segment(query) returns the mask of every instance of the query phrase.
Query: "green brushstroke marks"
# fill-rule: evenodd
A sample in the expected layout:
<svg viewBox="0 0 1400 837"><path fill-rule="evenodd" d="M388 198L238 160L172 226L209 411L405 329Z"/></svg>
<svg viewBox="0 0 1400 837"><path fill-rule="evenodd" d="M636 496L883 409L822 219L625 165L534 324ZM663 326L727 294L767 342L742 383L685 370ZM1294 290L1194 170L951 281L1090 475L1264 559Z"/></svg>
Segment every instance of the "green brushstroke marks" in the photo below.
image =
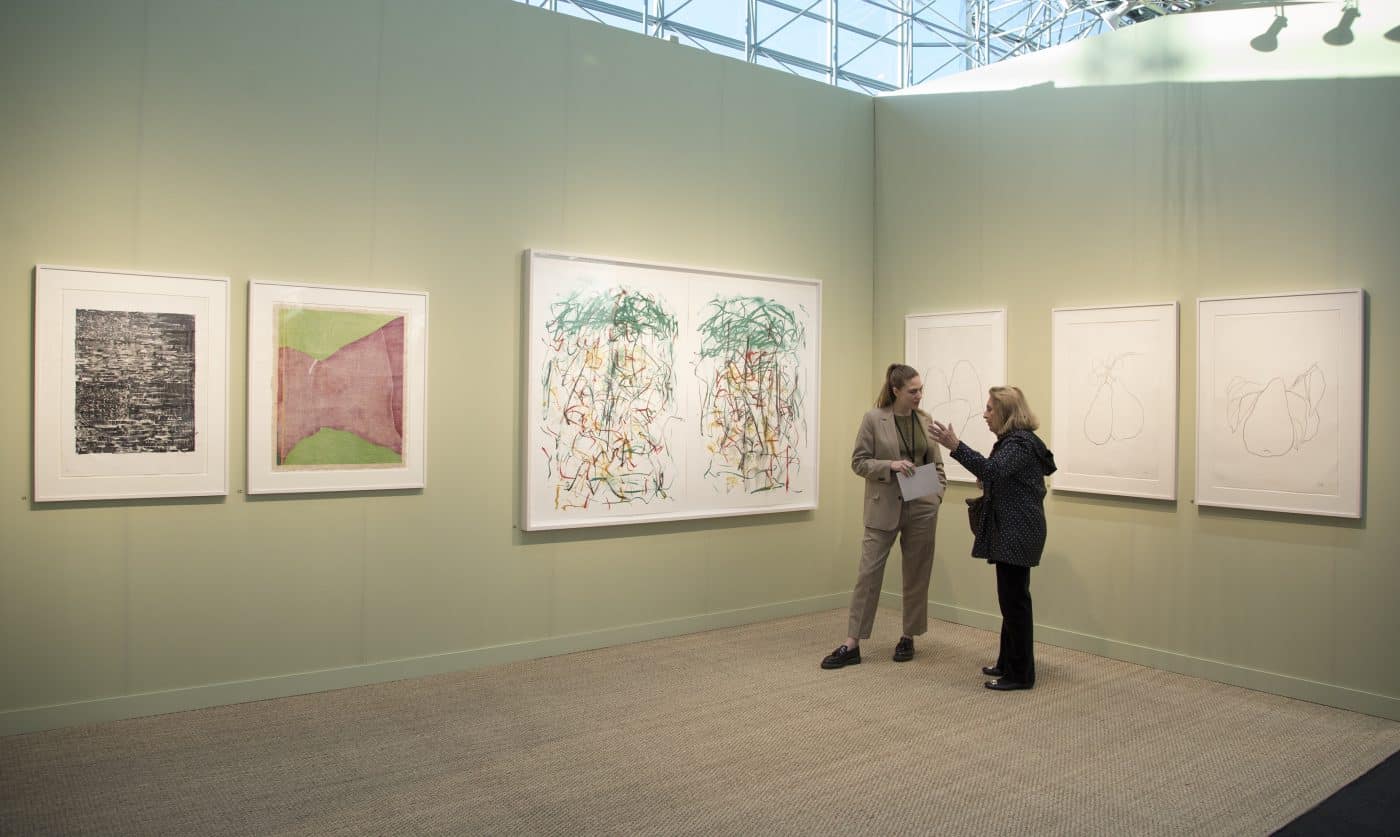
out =
<svg viewBox="0 0 1400 837"><path fill-rule="evenodd" d="M655 296L621 286L604 290L576 291L551 304L545 342L550 356L542 371L541 392L545 415L541 429L550 441L543 447L555 493L556 509L586 508L594 504L609 506L667 498L674 477L666 433L667 422L673 420L675 340L679 330L679 320Z"/></svg>
<svg viewBox="0 0 1400 837"><path fill-rule="evenodd" d="M325 428L295 444L281 466L329 466L387 464L400 464L403 458L392 449L370 443L357 435L349 432Z"/></svg>
<svg viewBox="0 0 1400 837"><path fill-rule="evenodd" d="M614 424L617 410L634 406L639 397L650 399L649 390L658 391L665 404L671 402L674 339L678 331L678 320L653 297L625 288L617 288L586 295L576 291L566 299L551 306L554 316L547 326L557 346L570 341L574 349L607 346L607 367L601 371L602 388L596 387L597 381L590 381L590 400L601 409L598 419L602 427ZM547 398L554 371L553 366L546 370L544 385ZM569 377L579 377L582 371L577 364L570 364Z"/></svg>
<svg viewBox="0 0 1400 837"><path fill-rule="evenodd" d="M727 298L716 297L710 304L714 311L699 327L702 340L700 353L702 358L723 358L750 351L794 352L805 344L805 331L792 310L775 301L761 298L736 296Z"/></svg>
<svg viewBox="0 0 1400 837"><path fill-rule="evenodd" d="M276 309L278 330L277 345L298 350L322 361L344 346L371 334L402 315L397 313L364 312L279 305Z"/></svg>
<svg viewBox="0 0 1400 837"><path fill-rule="evenodd" d="M588 294L578 291L550 307L554 316L546 326L555 338L572 338L586 331L612 331L611 340L636 341L640 335L649 334L666 341L673 339L678 330L678 321L650 296L624 289L616 289L612 291Z"/></svg>
<svg viewBox="0 0 1400 837"><path fill-rule="evenodd" d="M803 420L804 394L800 384L800 350L805 344L805 330L793 310L773 300L750 296L715 297L708 305L712 312L699 327L701 367L696 369L702 385L701 429L711 458L704 472L722 492L739 491L754 494L777 490L794 491L794 477L799 468L805 427Z"/></svg>

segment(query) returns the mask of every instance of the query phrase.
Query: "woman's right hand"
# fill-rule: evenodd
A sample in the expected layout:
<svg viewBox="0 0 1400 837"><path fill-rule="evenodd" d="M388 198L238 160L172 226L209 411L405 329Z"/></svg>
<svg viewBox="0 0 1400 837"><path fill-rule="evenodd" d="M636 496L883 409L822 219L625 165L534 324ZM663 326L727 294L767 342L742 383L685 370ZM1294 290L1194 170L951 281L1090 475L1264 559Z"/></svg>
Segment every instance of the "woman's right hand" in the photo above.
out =
<svg viewBox="0 0 1400 837"><path fill-rule="evenodd" d="M891 474L903 474L906 476L911 476L915 473L916 467L911 461L905 460L897 460L890 463Z"/></svg>
<svg viewBox="0 0 1400 837"><path fill-rule="evenodd" d="M932 421L930 428L930 434L935 441L946 448L952 450L958 448L959 440L950 423L946 425L936 421Z"/></svg>

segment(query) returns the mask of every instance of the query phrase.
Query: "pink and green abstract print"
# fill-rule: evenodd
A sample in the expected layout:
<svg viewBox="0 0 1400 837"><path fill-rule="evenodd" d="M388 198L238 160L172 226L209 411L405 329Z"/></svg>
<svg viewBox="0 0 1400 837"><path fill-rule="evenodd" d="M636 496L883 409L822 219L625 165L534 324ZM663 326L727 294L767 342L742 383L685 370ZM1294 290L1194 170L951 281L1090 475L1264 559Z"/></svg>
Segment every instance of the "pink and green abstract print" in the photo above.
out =
<svg viewBox="0 0 1400 837"><path fill-rule="evenodd" d="M333 309L286 305L276 308L277 331L276 468L283 470L390 467L403 464L404 358L404 315L392 312Z"/></svg>

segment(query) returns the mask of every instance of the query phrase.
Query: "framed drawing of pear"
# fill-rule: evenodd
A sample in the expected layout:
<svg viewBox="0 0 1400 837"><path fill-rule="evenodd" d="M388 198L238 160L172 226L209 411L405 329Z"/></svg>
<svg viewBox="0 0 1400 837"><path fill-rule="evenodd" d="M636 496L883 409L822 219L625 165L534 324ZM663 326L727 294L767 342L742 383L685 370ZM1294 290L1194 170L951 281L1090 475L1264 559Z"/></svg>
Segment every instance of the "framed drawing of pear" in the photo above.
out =
<svg viewBox="0 0 1400 837"><path fill-rule="evenodd" d="M924 385L923 409L935 420L952 426L960 439L986 455L996 440L982 418L989 388L1007 383L1006 309L981 311L906 315L906 362L919 371ZM971 483L977 481L973 475L950 457L944 457L948 480Z"/></svg>
<svg viewBox="0 0 1400 837"><path fill-rule="evenodd" d="M1052 477L1054 489L1168 500L1176 499L1178 336L1178 304L1173 302L1153 305L1062 308L1052 310L1052 443L1060 470Z"/></svg>
<svg viewBox="0 0 1400 837"><path fill-rule="evenodd" d="M1362 515L1362 440L1364 407L1365 299L1361 289L1198 300L1196 500L1200 505L1355 518Z"/></svg>

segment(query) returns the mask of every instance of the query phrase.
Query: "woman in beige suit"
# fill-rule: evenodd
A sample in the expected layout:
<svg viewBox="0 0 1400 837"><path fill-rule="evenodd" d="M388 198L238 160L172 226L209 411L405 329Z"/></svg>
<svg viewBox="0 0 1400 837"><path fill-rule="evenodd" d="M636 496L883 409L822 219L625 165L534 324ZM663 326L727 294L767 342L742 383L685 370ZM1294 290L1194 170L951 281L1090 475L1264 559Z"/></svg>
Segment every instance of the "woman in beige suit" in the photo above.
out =
<svg viewBox="0 0 1400 837"><path fill-rule="evenodd" d="M852 455L852 470L865 481L862 553L848 621L848 638L820 663L825 670L861 663L859 642L870 637L880 594L886 560L897 536L900 541L903 571L903 633L895 648L893 660L904 663L914 656L913 637L927 632L928 587L932 564L938 510L947 484L938 444L931 442L931 419L918 408L922 397L922 382L916 370L904 364L890 364L874 408L864 415ZM918 465L934 464L939 486L933 494L905 501L896 475L913 475Z"/></svg>

